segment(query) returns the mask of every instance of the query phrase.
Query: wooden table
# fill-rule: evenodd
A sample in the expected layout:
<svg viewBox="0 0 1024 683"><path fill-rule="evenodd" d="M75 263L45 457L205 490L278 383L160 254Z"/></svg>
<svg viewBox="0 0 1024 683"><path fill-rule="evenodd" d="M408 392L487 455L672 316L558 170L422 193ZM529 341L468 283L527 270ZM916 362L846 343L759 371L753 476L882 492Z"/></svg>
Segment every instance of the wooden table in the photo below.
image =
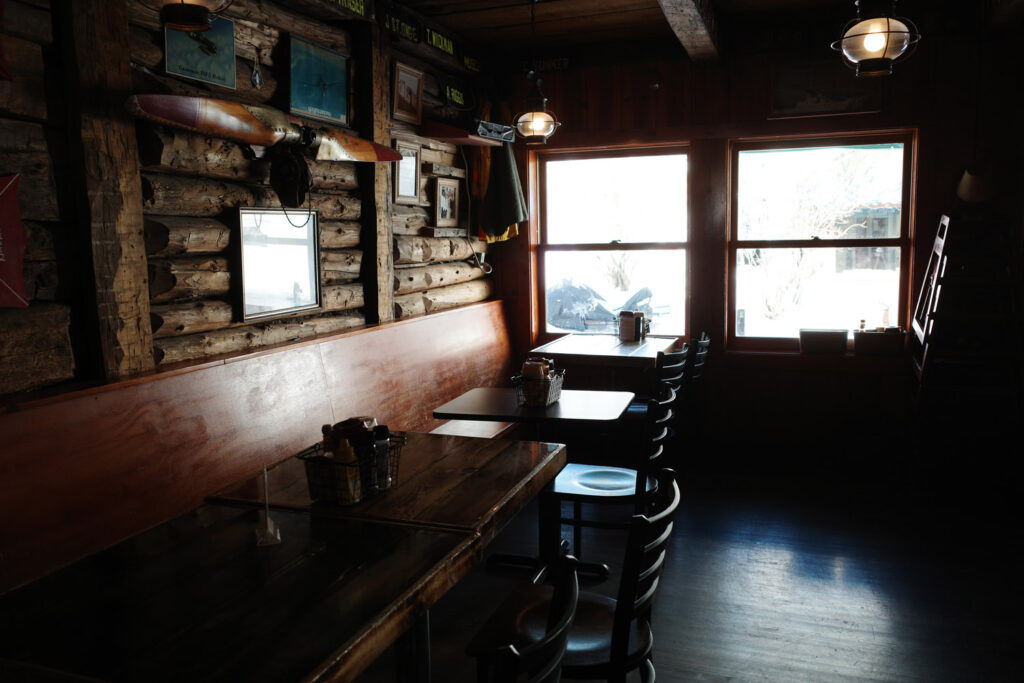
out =
<svg viewBox="0 0 1024 683"><path fill-rule="evenodd" d="M396 522L452 529L477 533L485 544L564 467L566 460L565 447L560 444L426 434L407 432L393 486L381 495L351 506L314 503L310 497L303 463L295 458L288 459L267 471L271 507L308 511L338 517ZM263 473L217 492L210 500L262 504L264 499Z"/></svg>
<svg viewBox="0 0 1024 683"><path fill-rule="evenodd" d="M596 334L569 334L531 350L529 354L553 358L558 364L573 363L595 363L603 365L625 367L629 366L642 368L655 366L658 353L670 350L679 340L675 337L658 337L649 335L639 342L623 342L616 335Z"/></svg>
<svg viewBox="0 0 1024 683"><path fill-rule="evenodd" d="M648 394L657 380L656 367L658 353L672 349L680 341L675 337L660 337L648 336L640 342L621 342L617 336L604 334L599 335L569 334L531 350L530 355L552 358L556 365L566 369L565 387L580 389L629 390L639 394Z"/></svg>
<svg viewBox="0 0 1024 683"><path fill-rule="evenodd" d="M619 419L634 397L632 392L617 391L563 390L558 401L546 407L532 407L520 405L515 388L475 388L433 410L433 417L441 419L495 420L519 422L556 424L563 423L610 423Z"/></svg>
<svg viewBox="0 0 1024 683"><path fill-rule="evenodd" d="M230 504L214 501L0 598L0 679L46 670L46 681L83 676L114 681L349 681L407 631L426 624L425 612L479 560L484 546L497 529L564 465L565 448L557 444L500 442L462 437L411 434L399 466L399 482L385 495L350 508L322 507L303 500L289 464L271 470L271 496L283 505L270 511L284 541L278 546L257 547L256 531L260 526L262 497L248 481L224 493L238 501ZM429 653L422 628L413 630L413 657L402 657L412 672L429 677ZM436 474L426 454L439 448ZM459 482L442 485L444 476ZM426 655L427 671L417 657ZM483 453L474 464L472 453Z"/></svg>

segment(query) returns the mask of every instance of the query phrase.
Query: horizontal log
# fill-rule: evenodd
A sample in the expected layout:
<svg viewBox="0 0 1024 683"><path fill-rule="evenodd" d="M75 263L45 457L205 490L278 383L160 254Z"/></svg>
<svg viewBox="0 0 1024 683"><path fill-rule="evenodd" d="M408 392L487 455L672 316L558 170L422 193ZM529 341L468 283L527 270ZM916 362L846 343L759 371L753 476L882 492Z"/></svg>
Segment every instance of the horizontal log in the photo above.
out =
<svg viewBox="0 0 1024 683"><path fill-rule="evenodd" d="M420 229L420 235L432 237L440 237L445 238L460 237L464 238L468 237L468 229L464 228L447 228L425 227Z"/></svg>
<svg viewBox="0 0 1024 683"><path fill-rule="evenodd" d="M392 204L392 230L394 234L418 235L422 227L427 225L432 221L426 208L418 206Z"/></svg>
<svg viewBox="0 0 1024 683"><path fill-rule="evenodd" d="M307 339L365 325L365 316L354 312L347 312L336 315L305 319L300 321L276 322L205 332L198 334L155 339L156 356L158 363L164 365L253 350L267 346Z"/></svg>
<svg viewBox="0 0 1024 683"><path fill-rule="evenodd" d="M324 311L333 311L348 310L362 307L364 303L364 288L361 282L346 284L325 286L322 290L322 305Z"/></svg>
<svg viewBox="0 0 1024 683"><path fill-rule="evenodd" d="M0 150L0 169L4 174L13 173L21 173L22 177L19 183L19 212L22 220L35 220L54 221L59 219L59 212L56 197L56 189L50 155L46 152L9 152Z"/></svg>
<svg viewBox="0 0 1024 683"><path fill-rule="evenodd" d="M23 266L23 281L28 301L56 301L58 297L58 291L60 284L59 269L56 261L24 261Z"/></svg>
<svg viewBox="0 0 1024 683"><path fill-rule="evenodd" d="M462 179L466 178L466 171L467 170L446 164L429 162L422 165L422 171L425 175L448 177Z"/></svg>
<svg viewBox="0 0 1024 683"><path fill-rule="evenodd" d="M17 0L7 0L4 7L3 21L2 28L5 35L21 38L31 42L46 46L53 42L52 21L50 11L45 8Z"/></svg>
<svg viewBox="0 0 1024 683"><path fill-rule="evenodd" d="M150 261L149 266L149 290L152 304L200 298L213 298L228 295L230 288L230 274L228 270L228 261L223 258L194 258L188 259L165 261Z"/></svg>
<svg viewBox="0 0 1024 683"><path fill-rule="evenodd" d="M145 242L147 255L154 257L164 257L188 254L206 254L223 252L229 246L231 230L226 224L212 218L176 216L145 216L144 221Z"/></svg>
<svg viewBox="0 0 1024 683"><path fill-rule="evenodd" d="M43 121L47 119L48 112L45 94L45 71L41 45L18 37L4 36L3 41L4 56L9 72L15 77L10 80L0 78L0 111Z"/></svg>
<svg viewBox="0 0 1024 683"><path fill-rule="evenodd" d="M493 290L493 286L490 280L482 279L469 282L442 287L414 293L395 296L395 318L403 318L418 315L431 313L484 300L491 296Z"/></svg>
<svg viewBox="0 0 1024 683"><path fill-rule="evenodd" d="M265 160L253 160L246 158L240 145L216 138L141 122L137 127L140 161L145 170L217 178L254 184L268 185L270 181L270 162ZM346 191L358 188L354 162L319 161L307 158L313 188L319 191Z"/></svg>
<svg viewBox="0 0 1024 683"><path fill-rule="evenodd" d="M275 193L269 188L239 184L204 178L182 177L167 174L146 172L142 174L143 206L145 214L188 216L216 216L243 206L277 208L282 207ZM308 200L309 207L318 211L322 220L355 220L361 216L361 202L358 197L347 194L310 193ZM297 220L306 209L305 205L300 209L292 209Z"/></svg>
<svg viewBox="0 0 1024 683"><path fill-rule="evenodd" d="M327 249L353 247L359 245L361 228L360 224L355 222L331 221L321 221L319 227L321 248Z"/></svg>
<svg viewBox="0 0 1024 683"><path fill-rule="evenodd" d="M478 267L468 262L455 262L434 265L400 268L395 268L394 287L395 294L404 294L465 282L482 278L485 274Z"/></svg>
<svg viewBox="0 0 1024 683"><path fill-rule="evenodd" d="M25 244L24 261L54 261L56 257L54 238L55 232L62 229L63 225L58 223L26 220L21 222L25 235Z"/></svg>
<svg viewBox="0 0 1024 683"><path fill-rule="evenodd" d="M173 130L167 127L140 122L137 127L140 164L147 170L195 175L262 184L269 183L269 162L246 159L240 145L224 140L184 131Z"/></svg>
<svg viewBox="0 0 1024 683"><path fill-rule="evenodd" d="M42 124L12 119L3 119L0 123L0 153L46 153L48 149L45 130Z"/></svg>
<svg viewBox="0 0 1024 683"><path fill-rule="evenodd" d="M203 300L183 304L153 305L150 310L150 320L154 338L191 334L222 328L230 324L233 319L233 307L224 301L210 300Z"/></svg>
<svg viewBox="0 0 1024 683"><path fill-rule="evenodd" d="M341 250L323 251L321 255L321 270L325 277L330 273L337 273L333 277L348 276L350 280L359 276L363 254L362 250L350 249Z"/></svg>
<svg viewBox="0 0 1024 683"><path fill-rule="evenodd" d="M0 395L37 388L74 378L74 362L69 333L70 307L58 304L34 304L25 309L0 309Z"/></svg>
<svg viewBox="0 0 1024 683"><path fill-rule="evenodd" d="M396 235L394 239L394 264L404 264L462 260L471 257L475 251L483 248L473 243L480 241L457 238L442 238Z"/></svg>

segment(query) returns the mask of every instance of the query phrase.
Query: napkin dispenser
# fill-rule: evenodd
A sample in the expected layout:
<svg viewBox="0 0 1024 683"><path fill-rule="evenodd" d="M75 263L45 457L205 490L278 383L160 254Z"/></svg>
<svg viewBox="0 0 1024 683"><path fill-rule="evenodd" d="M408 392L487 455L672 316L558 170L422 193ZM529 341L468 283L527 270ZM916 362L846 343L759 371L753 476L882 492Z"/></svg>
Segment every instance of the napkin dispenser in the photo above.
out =
<svg viewBox="0 0 1024 683"><path fill-rule="evenodd" d="M642 340L646 332L649 327L649 323L644 319L644 315L642 311L628 311L624 310L619 312L619 340L625 342L637 342Z"/></svg>

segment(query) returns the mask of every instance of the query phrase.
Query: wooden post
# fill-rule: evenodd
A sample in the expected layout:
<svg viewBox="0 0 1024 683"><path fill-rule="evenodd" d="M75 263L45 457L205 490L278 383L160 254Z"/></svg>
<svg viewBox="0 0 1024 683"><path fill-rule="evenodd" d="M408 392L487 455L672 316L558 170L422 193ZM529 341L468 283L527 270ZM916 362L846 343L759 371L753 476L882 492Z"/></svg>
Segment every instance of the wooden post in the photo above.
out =
<svg viewBox="0 0 1024 683"><path fill-rule="evenodd" d="M111 379L147 371L154 367L153 343L151 329L139 170L134 123L123 104L132 91L129 36L126 0L80 0L57 11L67 50L68 93L75 93L69 114L73 168L83 168L83 175L76 184L78 214L90 227L100 347L104 375Z"/></svg>
<svg viewBox="0 0 1024 683"><path fill-rule="evenodd" d="M369 322L386 322L394 319L394 298L393 290L394 264L391 250L392 244L390 173L389 164L359 164L359 186L367 190L363 192L363 208L366 262L375 264L375 268L364 268L366 315ZM385 35L374 22L354 29L361 32L363 37L357 44L368 45L368 49L360 51L361 72L370 86L369 102L360 112L360 129L363 135L377 143L390 146L391 140L389 105L390 77L390 57Z"/></svg>

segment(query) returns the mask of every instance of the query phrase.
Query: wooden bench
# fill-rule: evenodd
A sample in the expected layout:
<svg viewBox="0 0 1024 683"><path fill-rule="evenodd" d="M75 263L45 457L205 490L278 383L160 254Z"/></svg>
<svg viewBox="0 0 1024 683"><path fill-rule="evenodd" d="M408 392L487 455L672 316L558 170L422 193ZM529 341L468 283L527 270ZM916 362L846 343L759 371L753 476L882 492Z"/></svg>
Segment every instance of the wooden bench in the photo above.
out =
<svg viewBox="0 0 1024 683"><path fill-rule="evenodd" d="M374 415L378 422L399 430L428 431L438 425L430 410L474 387L494 385L509 376L511 349L501 301L492 301L299 343L36 400L9 401L0 418L0 474L0 594L45 573L199 506L207 495L302 450L321 438L321 426L359 415Z"/></svg>

